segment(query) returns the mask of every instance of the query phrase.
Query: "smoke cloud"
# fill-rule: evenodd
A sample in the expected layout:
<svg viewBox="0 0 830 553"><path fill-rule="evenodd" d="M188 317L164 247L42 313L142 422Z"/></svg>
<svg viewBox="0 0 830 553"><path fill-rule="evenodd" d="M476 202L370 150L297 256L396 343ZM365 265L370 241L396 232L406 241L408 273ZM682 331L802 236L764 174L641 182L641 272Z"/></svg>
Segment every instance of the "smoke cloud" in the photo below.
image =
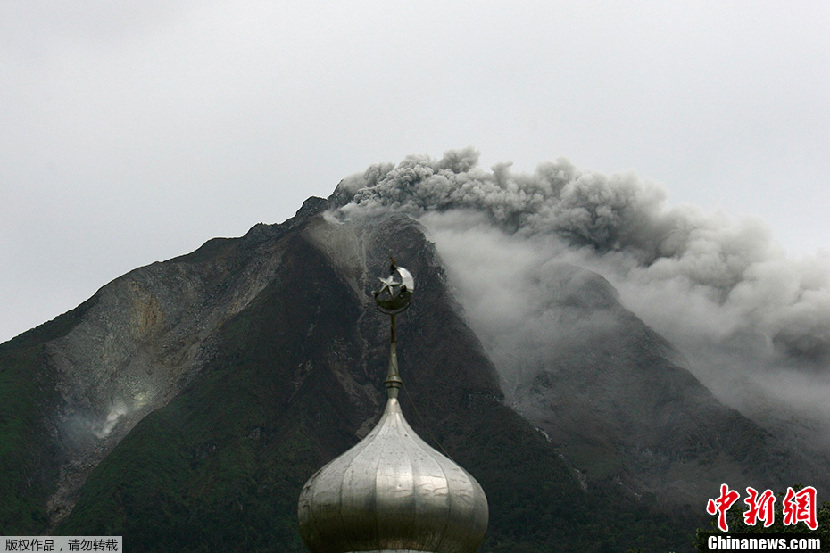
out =
<svg viewBox="0 0 830 553"><path fill-rule="evenodd" d="M540 164L533 174L513 174L507 162L486 170L478 167L478 152L469 148L448 152L440 159L412 155L397 165L377 164L340 182L333 196L345 214L382 209L400 209L424 223L444 260L470 323L494 356L507 355L525 337L537 334L530 298L551 297L557 287L548 275L568 265L588 269L605 277L619 293L621 303L676 346L680 362L731 405L758 413L766 407L757 398L772 398L830 421L830 409L818 398L830 388L830 256L788 258L761 221L705 213L693 206L666 207L666 189L631 172L610 175L580 170L564 158ZM550 331L538 341L551 340L558 331ZM572 320L558 329L572 328Z"/></svg>

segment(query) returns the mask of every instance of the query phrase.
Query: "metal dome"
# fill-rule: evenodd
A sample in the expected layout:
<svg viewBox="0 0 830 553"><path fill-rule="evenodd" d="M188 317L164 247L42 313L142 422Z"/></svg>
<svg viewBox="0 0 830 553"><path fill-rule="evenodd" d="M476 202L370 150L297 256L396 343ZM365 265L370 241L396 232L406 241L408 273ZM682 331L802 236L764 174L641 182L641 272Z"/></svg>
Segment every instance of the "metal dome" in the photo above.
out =
<svg viewBox="0 0 830 553"><path fill-rule="evenodd" d="M305 485L300 497L298 510L301 536L312 553L342 553L364 551L426 551L438 553L474 553L482 542L487 525L488 509L484 492L476 480L462 468L429 446L414 433L404 418L397 400L389 398L385 411L377 426L361 442L314 474Z"/></svg>

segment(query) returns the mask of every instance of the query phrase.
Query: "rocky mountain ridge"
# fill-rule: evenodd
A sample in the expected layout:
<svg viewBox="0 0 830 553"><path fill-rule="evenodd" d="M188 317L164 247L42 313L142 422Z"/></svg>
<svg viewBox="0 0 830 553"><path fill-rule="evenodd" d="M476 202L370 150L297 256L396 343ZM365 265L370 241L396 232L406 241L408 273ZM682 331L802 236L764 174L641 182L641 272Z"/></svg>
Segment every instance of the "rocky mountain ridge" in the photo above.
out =
<svg viewBox="0 0 830 553"><path fill-rule="evenodd" d="M280 225L257 225L242 239L213 239L194 253L133 271L106 286L80 308L0 346L0 395L28 394L29 406L15 410L11 402L0 404L0 435L14 454L4 458L3 495L23 498L0 513L4 533L61 532L123 534L148 551L154 538L189 550L281 539L286 551L299 546L292 523L298 488L313 471L369 431L380 412L387 345L385 323L372 308L370 295L391 254L415 273L419 287L413 308L402 317L399 350L405 387L403 410L420 436L453 455L480 480L491 500L492 523L486 550L530 550L554 539L568 539L586 551L622 546L591 526L595 517L618 538L640 547L688 543L682 532L705 506L700 501L718 479L776 487L809 472L810 465L782 447L770 433L719 402L692 376L666 359L668 344L620 305L608 283L582 269L562 264L554 274L562 293L543 305L549 317L564 310L603 315L604 325L586 325L583 336L539 349L542 362L505 389L498 358L472 332L450 290L440 258L415 220L392 211L348 217L329 211L330 201L311 197L294 218ZM645 523L653 542L636 544L625 528L631 516Z"/></svg>

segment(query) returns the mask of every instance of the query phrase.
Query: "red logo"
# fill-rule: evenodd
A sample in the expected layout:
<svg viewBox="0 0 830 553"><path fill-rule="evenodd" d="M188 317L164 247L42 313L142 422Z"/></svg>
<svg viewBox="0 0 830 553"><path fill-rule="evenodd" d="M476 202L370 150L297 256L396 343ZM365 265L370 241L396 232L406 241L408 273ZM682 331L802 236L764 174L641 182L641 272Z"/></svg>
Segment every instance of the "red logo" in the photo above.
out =
<svg viewBox="0 0 830 553"><path fill-rule="evenodd" d="M818 529L817 513L816 488L809 486L795 492L792 487L787 488L786 494L782 502L783 518L784 525L794 525L802 521L812 530ZM765 527L771 526L775 519L774 505L777 499L770 489L760 493L751 487L746 487L748 497L743 501L748 505L748 509L743 513L744 522L748 525L753 526L759 522L763 522ZM718 515L718 528L723 532L728 532L728 525L726 521L726 512L740 497L739 492L730 489L726 483L720 485L720 494L718 498L708 500L706 512L711 515Z"/></svg>
<svg viewBox="0 0 830 553"><path fill-rule="evenodd" d="M707 512L711 515L718 514L718 528L723 532L728 532L728 527L726 520L726 511L739 499L740 495L737 491L729 490L727 484L723 483L720 488L720 497L714 500L710 499L707 505Z"/></svg>
<svg viewBox="0 0 830 553"><path fill-rule="evenodd" d="M776 498L771 490L767 490L759 496L758 492L751 487L747 487L747 491L750 496L743 501L750 507L743 515L745 523L750 526L754 525L759 521L763 521L766 528L774 523L775 513L773 508Z"/></svg>
<svg viewBox="0 0 830 553"><path fill-rule="evenodd" d="M791 487L788 487L783 501L784 525L793 525L804 521L811 530L816 530L818 526L816 514L816 488L809 486L795 493Z"/></svg>

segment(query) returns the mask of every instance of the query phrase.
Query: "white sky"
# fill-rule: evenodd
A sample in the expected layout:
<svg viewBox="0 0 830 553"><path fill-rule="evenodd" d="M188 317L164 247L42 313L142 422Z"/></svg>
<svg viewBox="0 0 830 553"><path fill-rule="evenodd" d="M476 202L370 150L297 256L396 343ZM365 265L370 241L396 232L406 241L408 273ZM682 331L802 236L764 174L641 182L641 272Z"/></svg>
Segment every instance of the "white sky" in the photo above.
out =
<svg viewBox="0 0 830 553"><path fill-rule="evenodd" d="M140 2L0 0L0 343L75 306L112 279L136 267L191 251L213 236L241 236L252 224L283 222L311 195L327 196L341 178L381 161L399 162L406 154L423 153L439 158L445 150L475 145L486 168L499 161L514 161L514 171L532 171L537 163L565 156L582 169L608 173L628 169L667 186L670 204L686 203L764 219L781 245L796 256L830 251L830 190L830 1L601 2L594 1L412 2L144 1Z"/></svg>

